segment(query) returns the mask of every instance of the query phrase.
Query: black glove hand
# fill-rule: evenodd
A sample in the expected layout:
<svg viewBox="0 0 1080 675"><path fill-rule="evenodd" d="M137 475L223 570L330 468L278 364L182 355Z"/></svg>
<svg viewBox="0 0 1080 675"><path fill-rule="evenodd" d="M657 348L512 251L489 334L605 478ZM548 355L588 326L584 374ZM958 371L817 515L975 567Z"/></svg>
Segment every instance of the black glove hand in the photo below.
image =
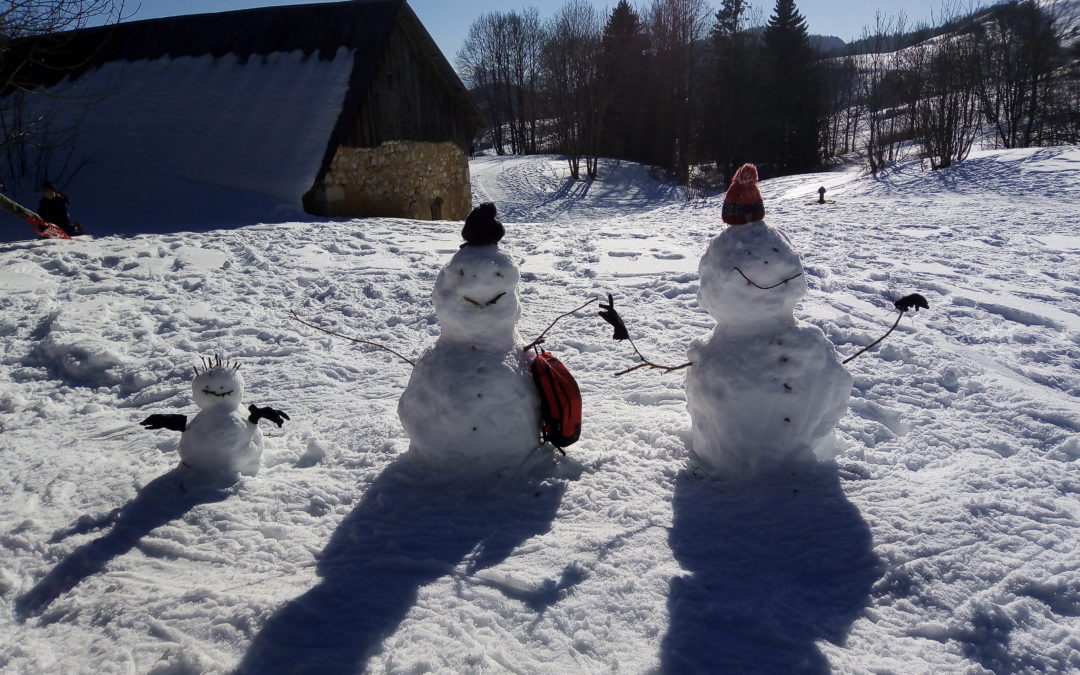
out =
<svg viewBox="0 0 1080 675"><path fill-rule="evenodd" d="M186 416L181 414L152 414L139 423L147 429L165 429L182 432L186 430Z"/></svg>
<svg viewBox="0 0 1080 675"><path fill-rule="evenodd" d="M258 407L254 405L249 405L248 409L250 414L248 420L253 423L257 423L260 419L266 419L276 424L278 427L282 426L285 420L291 419L284 411L274 409L270 407Z"/></svg>
<svg viewBox="0 0 1080 675"><path fill-rule="evenodd" d="M608 297L608 304L606 305L601 302L599 305L603 311L599 311L599 316L614 327L613 339L618 341L628 339L630 337L622 319L614 308L613 296L609 292Z"/></svg>
<svg viewBox="0 0 1080 675"><path fill-rule="evenodd" d="M918 312L919 308L929 309L928 303L924 296L917 293L913 293L900 298L894 302L895 308L901 312L904 313L913 308Z"/></svg>

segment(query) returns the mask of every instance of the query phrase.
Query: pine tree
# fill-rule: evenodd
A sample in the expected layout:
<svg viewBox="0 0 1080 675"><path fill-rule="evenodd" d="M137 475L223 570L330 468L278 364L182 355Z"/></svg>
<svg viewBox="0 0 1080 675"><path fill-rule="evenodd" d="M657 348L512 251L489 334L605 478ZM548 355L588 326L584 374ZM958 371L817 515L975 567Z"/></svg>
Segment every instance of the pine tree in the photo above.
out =
<svg viewBox="0 0 1080 675"><path fill-rule="evenodd" d="M621 0L611 12L603 32L600 70L601 86L607 94L609 103L604 114L603 127L605 131L602 153L607 156L640 161L648 161L648 147L644 142L649 136L645 131L645 123L649 116L648 111L656 104L643 96L643 92L652 92L656 88L650 85L651 69L648 56L649 42L639 16L626 0Z"/></svg>
<svg viewBox="0 0 1080 675"><path fill-rule="evenodd" d="M763 95L763 148L774 173L795 173L812 169L819 163L819 133L822 110L819 70L816 54L810 45L806 22L792 0L778 0L763 34L765 66L765 91Z"/></svg>
<svg viewBox="0 0 1080 675"><path fill-rule="evenodd" d="M757 41L747 30L745 15L748 6L744 0L724 0L720 10L716 12L711 37L713 63L711 105L704 122L712 156L719 171L729 176L743 163L762 161L756 153L758 135L756 128L760 113L756 91L760 88L761 74L760 60L755 56L758 49Z"/></svg>

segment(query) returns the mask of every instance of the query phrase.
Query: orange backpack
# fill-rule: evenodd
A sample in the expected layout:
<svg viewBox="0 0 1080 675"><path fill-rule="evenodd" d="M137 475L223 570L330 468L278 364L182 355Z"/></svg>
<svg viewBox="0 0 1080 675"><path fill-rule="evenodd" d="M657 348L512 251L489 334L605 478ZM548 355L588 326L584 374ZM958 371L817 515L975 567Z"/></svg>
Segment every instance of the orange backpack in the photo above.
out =
<svg viewBox="0 0 1080 675"><path fill-rule="evenodd" d="M541 398L542 424L542 439L561 450L577 441L580 435L582 418L582 402L578 385L566 366L549 352L543 351L538 353L532 361L531 372Z"/></svg>

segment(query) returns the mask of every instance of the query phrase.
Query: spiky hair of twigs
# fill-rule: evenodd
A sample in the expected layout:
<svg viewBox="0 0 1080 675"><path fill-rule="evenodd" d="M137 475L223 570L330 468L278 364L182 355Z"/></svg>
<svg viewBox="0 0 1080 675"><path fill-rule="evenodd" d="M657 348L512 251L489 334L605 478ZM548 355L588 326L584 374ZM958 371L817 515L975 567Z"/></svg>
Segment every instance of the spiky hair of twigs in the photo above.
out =
<svg viewBox="0 0 1080 675"><path fill-rule="evenodd" d="M200 356L202 367L201 371L198 365L193 367L196 376L216 370L227 371L238 371L242 364L238 361L223 360L219 354L212 357L206 357Z"/></svg>

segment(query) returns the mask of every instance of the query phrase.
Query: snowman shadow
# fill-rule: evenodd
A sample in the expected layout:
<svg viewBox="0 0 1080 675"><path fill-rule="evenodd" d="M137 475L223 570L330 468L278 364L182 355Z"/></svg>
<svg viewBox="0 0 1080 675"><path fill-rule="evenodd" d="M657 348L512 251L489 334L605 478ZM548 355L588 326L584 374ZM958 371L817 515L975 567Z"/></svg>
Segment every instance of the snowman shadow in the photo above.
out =
<svg viewBox="0 0 1080 675"><path fill-rule="evenodd" d="M839 645L869 601L871 587L881 574L868 526L843 493L834 468L822 467L730 485L684 473L677 480L673 500L674 517L669 539L674 556L690 575L674 579L669 597L670 627L662 645L662 672L828 673L831 667L815 642L825 640Z"/></svg>
<svg viewBox="0 0 1080 675"><path fill-rule="evenodd" d="M365 493L359 505L345 517L317 559L318 584L276 611L254 638L236 673L363 672L384 639L392 635L418 599L420 588L450 575L468 582L473 574L501 563L523 542L548 530L565 491L565 472L546 470L547 478L534 472L484 483L480 480L434 483L423 465L408 454L393 462ZM532 608L536 598L518 598ZM533 609L541 613L548 603L542 601Z"/></svg>
<svg viewBox="0 0 1080 675"><path fill-rule="evenodd" d="M130 502L102 517L97 518L83 517L73 526L57 533L49 540L52 544L72 535L84 534L95 529L112 526L106 534L76 548L28 591L17 598L14 604L15 614L19 621L24 621L43 612L51 603L89 577L103 570L110 561L130 551L138 545L142 538L157 528L182 517L195 506L225 500L231 493L226 483L201 479L181 465L146 484Z"/></svg>

